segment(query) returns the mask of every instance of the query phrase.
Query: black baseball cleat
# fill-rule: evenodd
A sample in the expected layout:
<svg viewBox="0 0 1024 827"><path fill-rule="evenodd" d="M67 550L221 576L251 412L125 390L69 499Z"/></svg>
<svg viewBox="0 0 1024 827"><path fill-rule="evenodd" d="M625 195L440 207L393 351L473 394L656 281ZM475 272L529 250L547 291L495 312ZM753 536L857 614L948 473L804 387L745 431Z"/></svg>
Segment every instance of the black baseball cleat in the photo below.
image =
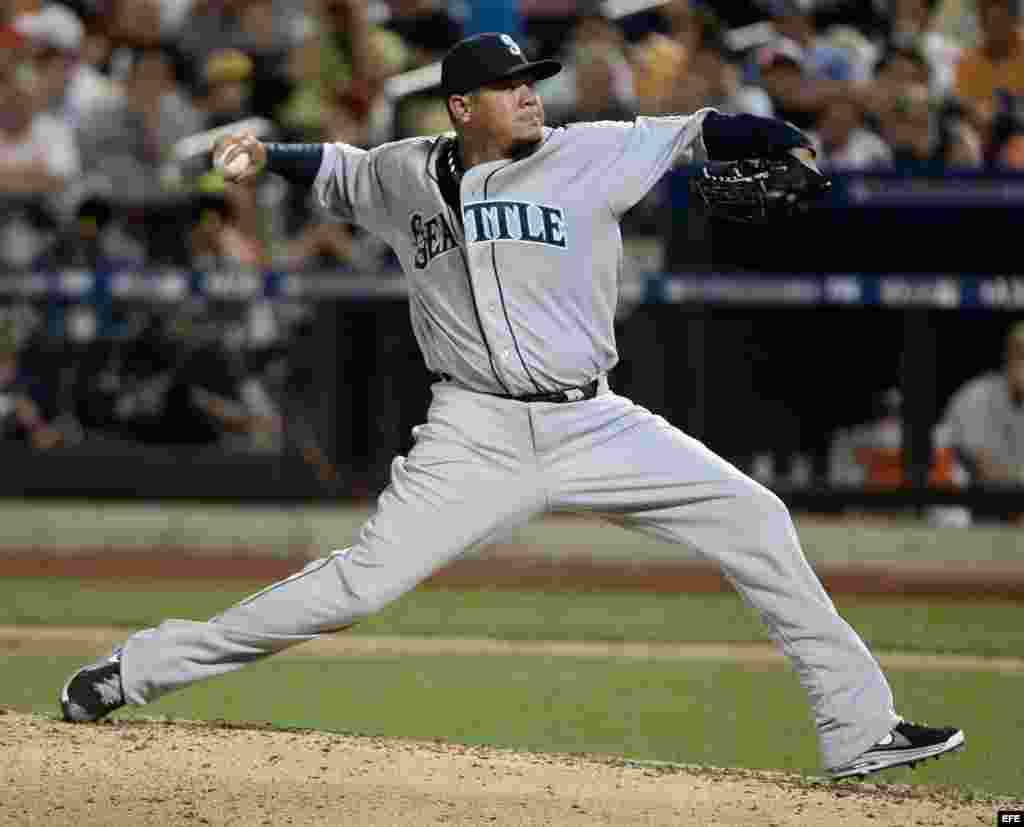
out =
<svg viewBox="0 0 1024 827"><path fill-rule="evenodd" d="M121 676L120 650L116 650L112 655L78 670L66 682L60 694L60 703L64 720L68 722L89 722L96 721L113 711L125 705Z"/></svg>
<svg viewBox="0 0 1024 827"><path fill-rule="evenodd" d="M888 735L848 764L829 771L829 775L835 779L853 776L862 776L887 768L908 765L912 768L920 761L936 757L963 747L965 743L964 732L955 728L934 728L918 725L902 720Z"/></svg>

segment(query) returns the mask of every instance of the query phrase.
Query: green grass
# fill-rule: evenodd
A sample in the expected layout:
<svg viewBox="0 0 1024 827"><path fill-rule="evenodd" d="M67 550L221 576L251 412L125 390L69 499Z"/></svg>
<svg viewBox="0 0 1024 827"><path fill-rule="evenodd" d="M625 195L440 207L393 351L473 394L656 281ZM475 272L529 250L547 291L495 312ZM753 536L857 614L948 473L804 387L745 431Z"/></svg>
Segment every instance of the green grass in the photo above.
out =
<svg viewBox="0 0 1024 827"><path fill-rule="evenodd" d="M803 692L792 673L783 669L753 669L712 661L675 663L598 659L520 657L407 657L382 659L326 660L270 660L162 699L146 707L123 710L119 717L167 716L192 719L242 721L374 735L425 738L544 751L599 753L641 759L795 771L819 776L817 749ZM968 734L968 750L914 770L896 769L874 777L879 782L952 786L1006 796L1024 796L1024 774L1016 734L1024 730L1024 675L895 672L889 676L902 708L921 720L961 725ZM68 657L0 656L0 670L19 679L0 683L0 704L53 715L57 688L79 661Z"/></svg>
<svg viewBox="0 0 1024 827"><path fill-rule="evenodd" d="M733 594L677 595L618 592L547 593L543 592L421 590L409 594L352 630L357 634L397 634L460 637L489 637L519 640L555 639L568 640L749 642L767 640L759 618ZM71 578L6 578L0 581L0 624L114 625L136 628L152 625L167 617L204 619L264 586L264 582L226 580L214 587L209 582L80 580ZM845 596L836 599L842 613L874 649L1024 657L1024 623L1020 622L1021 606L1010 603L971 603L964 601L883 601Z"/></svg>
<svg viewBox="0 0 1024 827"><path fill-rule="evenodd" d="M339 660L272 659L125 714L259 722L370 734L434 738L545 751L595 752L635 758L820 773L805 697L790 670L710 661L680 662L524 657L421 657ZM353 633L485 637L519 640L765 641L759 619L733 595L662 595L615 592L546 593L424 590L412 593L353 629ZM1014 735L1024 730L1024 675L895 671L888 673L901 711L916 720L964 726L970 743L966 753L910 771L897 769L879 777L879 781L947 785L1024 798L1024 775ZM0 624L37 624L149 626L166 617L206 618L264 586L262 582L79 580L68 578L8 578L0 581ZM1007 603L901 602L844 597L836 600L844 615L875 649L1024 656L1024 632L1019 606ZM0 705L53 714L57 689L79 658L0 655L0 670L19 679L0 683Z"/></svg>

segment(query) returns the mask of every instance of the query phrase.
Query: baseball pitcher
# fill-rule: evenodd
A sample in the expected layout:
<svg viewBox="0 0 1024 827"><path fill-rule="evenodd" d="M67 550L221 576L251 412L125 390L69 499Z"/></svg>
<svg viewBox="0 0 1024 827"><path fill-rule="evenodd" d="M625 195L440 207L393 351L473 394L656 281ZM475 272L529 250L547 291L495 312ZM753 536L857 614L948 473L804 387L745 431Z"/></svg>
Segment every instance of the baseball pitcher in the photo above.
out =
<svg viewBox="0 0 1024 827"><path fill-rule="evenodd" d="M415 447L393 461L390 483L352 546L339 549L205 622L171 619L130 636L112 655L71 675L59 699L67 721L94 721L125 704L138 704L348 626L395 600L453 559L543 512L593 512L630 529L694 548L716 563L745 600L759 611L768 631L790 660L810 700L825 768L835 777L859 775L940 755L964 744L962 731L916 726L896 715L889 685L872 653L837 612L802 552L788 510L775 495L663 419L612 391L606 375L618 361L613 326L622 253L619 219L675 164L703 164L693 186L712 212L736 220L761 221L790 213L826 187L804 135L782 121L703 109L693 114L547 128L534 83L561 70L555 60L529 62L511 36L491 32L462 40L443 60L442 85L455 134L402 140L366 150L343 144L267 144L246 136L225 138L214 149L214 163L230 180L243 181L267 171L311 187L320 203L340 220L361 225L393 246L409 281L410 320L427 365L438 376L425 424L414 429Z"/></svg>

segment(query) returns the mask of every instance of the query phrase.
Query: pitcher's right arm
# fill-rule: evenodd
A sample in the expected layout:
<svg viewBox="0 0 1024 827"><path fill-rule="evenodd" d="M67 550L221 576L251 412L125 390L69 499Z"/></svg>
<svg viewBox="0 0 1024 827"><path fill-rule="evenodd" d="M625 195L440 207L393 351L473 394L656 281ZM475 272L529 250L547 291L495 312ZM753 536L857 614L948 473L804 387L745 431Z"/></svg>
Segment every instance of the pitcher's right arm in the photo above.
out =
<svg viewBox="0 0 1024 827"><path fill-rule="evenodd" d="M360 225L371 231L382 231L385 196L376 168L375 153L342 143L266 143L248 135L226 137L219 140L213 151L214 168L229 182L240 183L253 179L266 171L278 174L295 184L313 189L318 201L332 216L346 222Z"/></svg>

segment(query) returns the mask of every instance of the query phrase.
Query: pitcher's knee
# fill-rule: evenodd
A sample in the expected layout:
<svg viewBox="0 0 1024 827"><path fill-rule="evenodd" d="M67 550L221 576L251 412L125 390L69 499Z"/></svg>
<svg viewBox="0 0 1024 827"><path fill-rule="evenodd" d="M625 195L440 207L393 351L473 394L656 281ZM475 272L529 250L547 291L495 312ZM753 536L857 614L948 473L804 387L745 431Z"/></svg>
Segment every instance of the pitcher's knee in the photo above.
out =
<svg viewBox="0 0 1024 827"><path fill-rule="evenodd" d="M780 532L789 535L794 531L791 513L783 501L773 492L751 479L736 500L741 504L738 518L753 529L773 535Z"/></svg>
<svg viewBox="0 0 1024 827"><path fill-rule="evenodd" d="M370 596L357 597L349 604L350 614L352 622L360 621L379 612L394 600L380 595L368 595Z"/></svg>
<svg viewBox="0 0 1024 827"><path fill-rule="evenodd" d="M338 572L342 588L334 604L334 613L340 618L344 618L347 623L355 623L379 612L392 601L380 592L369 592L354 588L342 572Z"/></svg>
<svg viewBox="0 0 1024 827"><path fill-rule="evenodd" d="M337 575L342 585L342 593L338 602L338 609L346 615L354 623L379 612L413 588L418 581L414 580L411 584L404 581L390 582L385 579L378 580L359 577L347 563L347 558L343 555L336 555Z"/></svg>

